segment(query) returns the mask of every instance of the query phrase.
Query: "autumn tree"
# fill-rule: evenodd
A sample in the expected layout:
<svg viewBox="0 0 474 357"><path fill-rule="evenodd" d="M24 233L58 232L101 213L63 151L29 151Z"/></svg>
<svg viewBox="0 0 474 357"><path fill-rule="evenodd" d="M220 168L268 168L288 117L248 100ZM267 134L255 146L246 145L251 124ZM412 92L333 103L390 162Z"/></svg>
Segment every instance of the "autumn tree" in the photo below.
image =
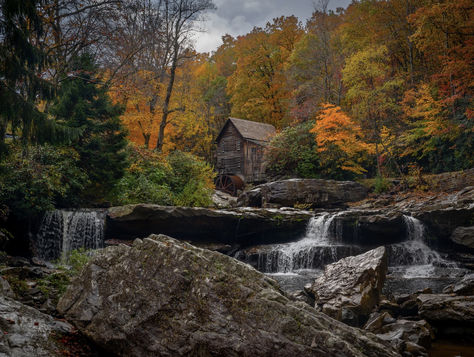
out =
<svg viewBox="0 0 474 357"><path fill-rule="evenodd" d="M375 145L375 151L377 159L377 174L381 176L380 157L384 144L381 140L381 131L384 126L390 127L396 124L396 119L400 112L399 101L403 84L403 80L392 75L391 69L387 61L387 48L383 46L378 47L369 47L356 53L348 59L343 70L343 81L347 88L346 100L352 109L351 111L354 118L361 126L366 133L366 137Z"/></svg>
<svg viewBox="0 0 474 357"><path fill-rule="evenodd" d="M323 108L318 116L315 125L310 131L316 135L317 150L319 154L322 174L327 177L338 178L348 178L363 174L368 171L364 167L368 156L373 153L373 146L364 141L362 128L338 107L331 104L324 104Z"/></svg>
<svg viewBox="0 0 474 357"><path fill-rule="evenodd" d="M248 119L269 123L281 128L287 120L287 105L290 95L286 82L284 70L284 64L293 50L295 43L303 32L296 18L292 16L275 19L272 23L268 23L265 29L256 28L250 33L237 39L235 46L237 62L236 70L228 80L228 92L231 98L232 108L232 115Z"/></svg>

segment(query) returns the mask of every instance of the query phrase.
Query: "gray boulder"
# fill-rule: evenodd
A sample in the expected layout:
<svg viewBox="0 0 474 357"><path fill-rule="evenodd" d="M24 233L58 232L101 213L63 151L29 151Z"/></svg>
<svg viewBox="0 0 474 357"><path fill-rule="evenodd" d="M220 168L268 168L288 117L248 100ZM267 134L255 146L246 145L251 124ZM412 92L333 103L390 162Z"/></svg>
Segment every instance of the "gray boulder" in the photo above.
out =
<svg viewBox="0 0 474 357"><path fill-rule="evenodd" d="M453 232L450 237L450 238L453 242L462 246L464 246L471 249L474 249L474 226L469 226L471 227L457 227Z"/></svg>
<svg viewBox="0 0 474 357"><path fill-rule="evenodd" d="M0 356L23 357L37 356L40 357L47 357L60 355L59 351L65 349L53 336L59 337L62 334L71 332L73 327L67 323L55 320L51 317L21 303L4 296L0 296Z"/></svg>
<svg viewBox="0 0 474 357"><path fill-rule="evenodd" d="M316 307L328 315L338 320L354 326L360 326L366 322L371 312L380 300L381 292L387 273L387 255L384 247L380 247L359 255L345 258L335 263L326 266L323 275L316 279L312 285L311 290L315 297Z"/></svg>
<svg viewBox="0 0 474 357"><path fill-rule="evenodd" d="M143 240L136 240L132 247L124 245L109 247L98 253L69 287L59 303L58 309L83 332L110 352L120 356L340 356L398 356L397 352L373 335L340 323L320 313L305 303L291 300L281 292L276 282L243 263L222 254L198 248L162 235L153 235Z"/></svg>
<svg viewBox="0 0 474 357"><path fill-rule="evenodd" d="M238 198L238 206L281 207L290 207L302 205L308 208L335 208L346 207L349 202L359 201L367 197L368 191L365 187L358 183L350 181L341 181L314 179L291 179L287 180L276 181L261 185L251 191L245 192Z"/></svg>

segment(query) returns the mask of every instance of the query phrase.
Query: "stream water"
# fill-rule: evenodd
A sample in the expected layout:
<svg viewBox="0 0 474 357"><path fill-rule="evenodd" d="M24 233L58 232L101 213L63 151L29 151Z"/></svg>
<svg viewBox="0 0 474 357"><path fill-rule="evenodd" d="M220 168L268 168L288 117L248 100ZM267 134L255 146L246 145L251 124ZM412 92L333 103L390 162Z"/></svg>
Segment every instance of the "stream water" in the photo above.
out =
<svg viewBox="0 0 474 357"><path fill-rule="evenodd" d="M335 219L344 212L325 213L313 218L309 221L306 233L301 239L295 242L284 244L270 245L259 247L257 253L256 268L279 281L283 289L290 291L302 289L306 283L312 282L323 270L324 266L348 256L359 254L374 247L363 247L353 244L344 244ZM389 272L385 286L385 294L393 294L410 293L430 287L435 292L441 292L442 288L451 283L466 272L454 263L443 258L440 254L429 247L425 242L427 238L422 222L411 216L404 216L404 223L406 227L406 236L401 238L401 243L387 245L389 268ZM248 262L248 254L239 251L235 257Z"/></svg>
<svg viewBox="0 0 474 357"><path fill-rule="evenodd" d="M95 249L103 247L104 243L104 234L105 210L98 210L82 209L80 210L56 210L45 213L35 240L36 255L42 259L49 261L57 260L67 255L70 251L81 248L90 249Z"/></svg>

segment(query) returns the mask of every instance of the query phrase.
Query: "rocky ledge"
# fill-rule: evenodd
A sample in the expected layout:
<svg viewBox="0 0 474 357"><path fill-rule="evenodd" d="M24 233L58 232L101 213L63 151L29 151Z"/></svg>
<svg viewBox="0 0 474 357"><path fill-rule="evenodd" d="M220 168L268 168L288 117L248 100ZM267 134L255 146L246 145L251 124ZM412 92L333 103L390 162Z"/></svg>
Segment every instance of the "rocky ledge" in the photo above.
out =
<svg viewBox="0 0 474 357"><path fill-rule="evenodd" d="M144 238L151 234L167 234L179 239L197 243L219 243L234 246L246 246L252 244L260 244L289 241L293 240L301 236L305 231L308 220L312 217L312 212L289 209L255 209L247 208L219 210L204 208L178 207L143 204L113 207L108 210L105 235L107 239L126 239Z"/></svg>
<svg viewBox="0 0 474 357"><path fill-rule="evenodd" d="M120 356L186 356L191 355L212 356L399 356L387 343L372 334L348 326L332 319L304 303L292 300L281 291L276 282L246 265L220 253L204 250L162 235L158 236L153 235L142 240L136 240L132 246L121 245L107 248L97 254L69 287L59 303L58 308L69 320L88 336L108 351Z"/></svg>

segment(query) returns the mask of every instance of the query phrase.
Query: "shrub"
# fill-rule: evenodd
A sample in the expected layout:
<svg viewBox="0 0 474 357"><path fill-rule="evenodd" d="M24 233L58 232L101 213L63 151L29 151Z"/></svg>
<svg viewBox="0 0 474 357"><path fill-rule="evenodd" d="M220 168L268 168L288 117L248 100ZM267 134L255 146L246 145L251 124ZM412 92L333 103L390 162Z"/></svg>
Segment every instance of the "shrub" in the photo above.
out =
<svg viewBox="0 0 474 357"><path fill-rule="evenodd" d="M213 184L213 172L210 166L195 156L187 153L177 152L172 153L167 157L145 149L130 146L130 159L132 163L125 175L119 182L111 200L115 204L123 204L146 203L166 205L193 206L207 206L211 204L211 196Z"/></svg>
<svg viewBox="0 0 474 357"><path fill-rule="evenodd" d="M18 217L22 217L39 214L47 210L53 209L58 205L73 206L79 193L89 181L86 174L78 168L79 155L74 149L62 147L55 147L48 145L36 145L23 149L18 146L13 146L8 157L0 163L0 203L8 207L12 213Z"/></svg>
<svg viewBox="0 0 474 357"><path fill-rule="evenodd" d="M318 155L316 149L315 135L309 131L314 126L314 122L306 122L293 127L286 128L282 132L275 136L266 150L265 155L265 160L267 164L267 173L273 176L295 176L305 178L315 178L319 177L319 168Z"/></svg>

